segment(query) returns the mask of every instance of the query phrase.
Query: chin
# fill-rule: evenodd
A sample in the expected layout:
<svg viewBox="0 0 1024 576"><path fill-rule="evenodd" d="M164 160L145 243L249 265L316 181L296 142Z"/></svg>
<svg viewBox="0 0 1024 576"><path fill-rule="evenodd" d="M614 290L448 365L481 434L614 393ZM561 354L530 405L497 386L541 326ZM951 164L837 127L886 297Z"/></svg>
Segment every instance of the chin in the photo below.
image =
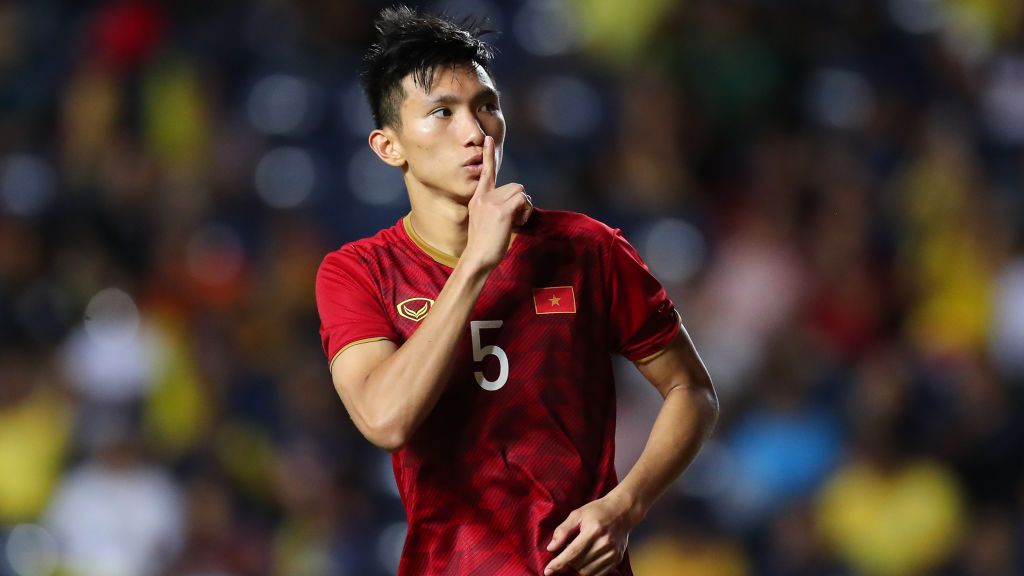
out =
<svg viewBox="0 0 1024 576"><path fill-rule="evenodd" d="M456 186L451 189L450 196L455 200L463 204L468 204L475 193L477 186L477 180L471 180L467 183L464 183L460 186Z"/></svg>

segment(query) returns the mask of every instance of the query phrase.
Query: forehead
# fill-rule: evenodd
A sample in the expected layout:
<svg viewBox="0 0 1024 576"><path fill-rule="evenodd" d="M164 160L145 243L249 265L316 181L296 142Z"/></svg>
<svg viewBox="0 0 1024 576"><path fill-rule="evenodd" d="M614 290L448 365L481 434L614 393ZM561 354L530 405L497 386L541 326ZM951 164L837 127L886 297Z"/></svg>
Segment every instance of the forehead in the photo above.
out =
<svg viewBox="0 0 1024 576"><path fill-rule="evenodd" d="M439 66L435 71L432 85L427 89L418 85L410 74L403 78L402 87L408 101L419 102L428 101L440 95L451 95L471 97L488 88L492 91L497 91L492 78L478 63L451 66Z"/></svg>

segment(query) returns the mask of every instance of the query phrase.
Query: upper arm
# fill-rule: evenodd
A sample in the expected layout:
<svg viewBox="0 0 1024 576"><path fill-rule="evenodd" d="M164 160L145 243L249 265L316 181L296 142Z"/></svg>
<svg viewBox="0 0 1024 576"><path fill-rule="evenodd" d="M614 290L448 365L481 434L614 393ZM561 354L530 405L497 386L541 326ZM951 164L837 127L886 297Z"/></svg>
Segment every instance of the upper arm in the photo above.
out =
<svg viewBox="0 0 1024 576"><path fill-rule="evenodd" d="M330 370L333 384L346 409L352 417L358 427L365 432L368 424L362 416L358 400L370 374L397 350L397 345L390 340L380 339L351 345L339 351L331 363Z"/></svg>
<svg viewBox="0 0 1024 576"><path fill-rule="evenodd" d="M679 332L668 344L661 353L654 356L649 360L634 363L643 376L659 391L663 398L675 387L682 386L706 390L712 398L716 398L714 388L709 374L684 327L680 323Z"/></svg>
<svg viewBox="0 0 1024 576"><path fill-rule="evenodd" d="M355 250L342 249L329 254L318 269L316 280L316 301L321 322L320 333L324 352L330 361L330 370L333 383L347 410L361 430L366 431L366 420L361 416L360 393L370 373L397 349L399 337L382 303L374 277L368 266Z"/></svg>

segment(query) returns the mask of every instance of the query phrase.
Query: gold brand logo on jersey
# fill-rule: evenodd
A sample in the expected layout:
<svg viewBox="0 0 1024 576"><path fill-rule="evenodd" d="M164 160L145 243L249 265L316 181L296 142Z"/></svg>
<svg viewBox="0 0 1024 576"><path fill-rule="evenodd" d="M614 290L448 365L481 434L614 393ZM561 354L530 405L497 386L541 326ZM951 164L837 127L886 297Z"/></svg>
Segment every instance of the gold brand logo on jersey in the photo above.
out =
<svg viewBox="0 0 1024 576"><path fill-rule="evenodd" d="M418 323L425 318L427 314L435 302L431 299L420 297L416 297L405 300L397 305L397 309L400 316Z"/></svg>

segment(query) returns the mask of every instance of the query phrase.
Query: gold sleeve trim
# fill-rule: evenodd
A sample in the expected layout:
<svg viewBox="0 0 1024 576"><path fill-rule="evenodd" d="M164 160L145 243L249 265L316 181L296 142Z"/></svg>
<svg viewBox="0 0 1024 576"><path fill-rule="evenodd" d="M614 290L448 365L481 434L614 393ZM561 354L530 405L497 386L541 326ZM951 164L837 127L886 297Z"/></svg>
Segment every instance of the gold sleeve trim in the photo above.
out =
<svg viewBox="0 0 1024 576"><path fill-rule="evenodd" d="M634 362L637 364L645 364L659 357L669 350L667 346L656 352Z"/></svg>
<svg viewBox="0 0 1024 576"><path fill-rule="evenodd" d="M637 365L645 364L659 357L668 351L669 346L667 344L665 347L645 357L634 362ZM682 320L677 309L675 313L678 321L676 325L676 328L673 333L672 339L674 339L679 333L682 327Z"/></svg>
<svg viewBox="0 0 1024 576"><path fill-rule="evenodd" d="M345 351L352 347L357 345L376 341L389 340L389 338L383 337L371 337L369 338L361 339L349 343L342 347L332 358L329 364L329 370L333 368L334 361Z"/></svg>

